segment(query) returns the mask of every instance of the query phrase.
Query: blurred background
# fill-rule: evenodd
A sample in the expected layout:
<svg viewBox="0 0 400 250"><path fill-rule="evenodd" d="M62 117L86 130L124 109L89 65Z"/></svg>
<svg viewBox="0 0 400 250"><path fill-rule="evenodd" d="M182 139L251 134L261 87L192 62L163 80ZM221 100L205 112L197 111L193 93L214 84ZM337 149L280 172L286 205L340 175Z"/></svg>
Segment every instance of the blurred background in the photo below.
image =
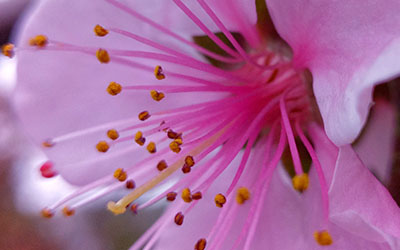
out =
<svg viewBox="0 0 400 250"><path fill-rule="evenodd" d="M0 202L0 249L14 250L58 249L63 250L72 249L76 250L83 249L127 249L157 218L161 214L163 205L153 206L138 214L128 213L116 217L105 210L105 204L111 199L117 199L121 194L114 194L96 202L78 211L74 216L66 218L59 214L51 219L44 219L39 215L42 208L57 201L62 196L72 192L74 188L66 183L59 177L45 179L40 175L39 168L46 160L40 151L30 143L28 138L19 127L10 103L13 88L15 84L15 59L11 60L0 56ZM381 162L368 166L384 184L388 187L396 201L400 204L400 129L399 120L400 100L399 79L378 87L375 93L376 98L383 98L389 100L396 111L394 130L395 135L390 142L389 148L394 148L393 152L387 152L393 155L392 162L384 163L391 165L390 169L382 169ZM18 24L18 19L30 5L30 0L0 0L0 45L12 40L13 35L12 31L14 26Z"/></svg>

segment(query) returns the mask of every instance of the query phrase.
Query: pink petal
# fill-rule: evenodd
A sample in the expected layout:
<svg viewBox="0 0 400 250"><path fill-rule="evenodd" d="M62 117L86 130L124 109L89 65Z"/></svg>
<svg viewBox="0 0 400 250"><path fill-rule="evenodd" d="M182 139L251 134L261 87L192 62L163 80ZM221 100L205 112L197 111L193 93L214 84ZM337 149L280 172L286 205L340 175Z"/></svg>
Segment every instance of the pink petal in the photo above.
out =
<svg viewBox="0 0 400 250"><path fill-rule="evenodd" d="M333 180L329 191L330 199L330 214L332 222L353 234L375 241L383 241L392 236L400 239L400 212L399 208L389 193L361 162L350 146L340 147L340 149Z"/></svg>
<svg viewBox="0 0 400 250"><path fill-rule="evenodd" d="M294 53L294 64L301 68L309 68L313 75L315 93L329 138L337 145L343 145L351 142L356 138L365 122L371 101L371 93L374 85L392 78L398 75L400 71L400 66L397 62L400 52L399 38L400 32L397 28L400 23L398 12L400 11L400 2L393 0L384 2L374 0L360 1L352 0L346 2L325 0L321 1L286 0L282 1L272 0L266 0L275 25L279 33L289 44L292 48Z"/></svg>
<svg viewBox="0 0 400 250"><path fill-rule="evenodd" d="M392 166L394 146L395 146L396 120L396 111L393 105L382 99L377 101L372 110L368 123L360 138L356 143L354 147L355 150L366 167L368 168L385 184L389 183Z"/></svg>
<svg viewBox="0 0 400 250"><path fill-rule="evenodd" d="M110 63L106 65L99 64L95 56L91 56L68 52L36 51L21 51L18 55L18 84L15 96L15 104L17 112L29 134L33 136L37 145L49 138L119 120L135 118L142 110L156 111L165 106L172 108L183 104L209 100L201 94L169 95L163 100L161 105L152 100L148 92L127 91L114 98L105 91L110 81L116 81L127 85L140 84L160 84L151 72ZM138 21L103 1L95 4L85 1L63 1L44 1L25 22L22 27L19 39L19 47L25 47L30 37L39 34L46 34L48 38L84 46L124 48L135 50L156 50L132 40L112 34L104 38L99 38L94 35L93 28L97 24L122 28L146 36L151 32L141 26ZM82 184L113 172L117 167L127 167L139 159L137 155L143 155L144 148L136 153L128 152L110 159L104 160L105 156L95 150L95 146L101 138L104 138L109 127L92 134L84 135L46 150L47 155L61 175L73 184ZM160 62L142 59L137 62L153 67ZM187 69L165 63L164 69L178 71ZM183 80L169 77L162 81L165 84L178 82ZM148 13L147 5L140 5L138 11ZM208 93L207 98L213 98ZM163 36L158 35L162 41ZM93 163L96 167L94 172Z"/></svg>

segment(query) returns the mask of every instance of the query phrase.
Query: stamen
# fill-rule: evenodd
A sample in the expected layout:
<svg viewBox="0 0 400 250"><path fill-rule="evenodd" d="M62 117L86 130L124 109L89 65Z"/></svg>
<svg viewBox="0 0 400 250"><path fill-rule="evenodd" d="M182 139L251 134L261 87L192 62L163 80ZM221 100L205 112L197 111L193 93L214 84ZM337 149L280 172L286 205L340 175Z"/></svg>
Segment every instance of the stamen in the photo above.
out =
<svg viewBox="0 0 400 250"><path fill-rule="evenodd" d="M107 87L107 91L110 95L115 96L119 94L122 90L122 86L119 84L115 82L110 82L109 86Z"/></svg>
<svg viewBox="0 0 400 250"><path fill-rule="evenodd" d="M218 194L216 195L214 201L215 199L216 206L222 208L225 203L226 203L226 199L224 195L222 194Z"/></svg>
<svg viewBox="0 0 400 250"><path fill-rule="evenodd" d="M168 138L172 139L176 139L181 137L181 134L177 134L179 133L172 131L174 130L169 129L167 133Z"/></svg>
<svg viewBox="0 0 400 250"><path fill-rule="evenodd" d="M73 209L71 209L67 206L65 206L62 210L62 214L63 212L64 216L69 217L75 214L75 210Z"/></svg>
<svg viewBox="0 0 400 250"><path fill-rule="evenodd" d="M175 223L180 226L181 225L183 224L184 216L181 212L179 212L175 215L174 219Z"/></svg>
<svg viewBox="0 0 400 250"><path fill-rule="evenodd" d="M324 246L328 246L332 244L333 242L332 238L328 231L326 230L322 230L324 231L316 231L314 234L314 238L319 245Z"/></svg>
<svg viewBox="0 0 400 250"><path fill-rule="evenodd" d="M156 146L154 142L150 142L147 146L147 148L148 152L152 154L156 153L157 149L156 151Z"/></svg>
<svg viewBox="0 0 400 250"><path fill-rule="evenodd" d="M47 37L43 35L38 35L30 39L29 44L29 45L38 47L42 47L41 48L47 45L48 41Z"/></svg>
<svg viewBox="0 0 400 250"><path fill-rule="evenodd" d="M143 136L143 133L140 131L138 131L135 135L135 141L138 145L142 146L144 145L146 140Z"/></svg>
<svg viewBox="0 0 400 250"><path fill-rule="evenodd" d="M109 146L107 142L105 141L100 141L96 146L97 150L100 152L104 153L108 151L110 147Z"/></svg>
<svg viewBox="0 0 400 250"><path fill-rule="evenodd" d="M150 116L150 115L148 111L144 111L140 113L139 114L138 116L139 120L143 121L147 120Z"/></svg>
<svg viewBox="0 0 400 250"><path fill-rule="evenodd" d="M126 188L129 189L134 189L136 186L135 182L133 181L135 180L128 180L126 183Z"/></svg>
<svg viewBox="0 0 400 250"><path fill-rule="evenodd" d="M193 157L189 155L190 156L186 156L185 159L185 164L189 167L195 166L194 165L195 163Z"/></svg>
<svg viewBox="0 0 400 250"><path fill-rule="evenodd" d="M202 193L199 191L197 192L193 194L192 194L191 198L194 200L200 200L202 197Z"/></svg>
<svg viewBox="0 0 400 250"><path fill-rule="evenodd" d="M52 218L54 215L53 211L47 208L45 208L41 210L41 216L45 218Z"/></svg>
<svg viewBox="0 0 400 250"><path fill-rule="evenodd" d="M237 191L236 200L238 204L244 204L245 202L246 201L250 199L250 191L245 187L240 187Z"/></svg>
<svg viewBox="0 0 400 250"><path fill-rule="evenodd" d="M96 52L96 56L100 63L108 63L110 61L110 57L108 53L105 49L98 49Z"/></svg>
<svg viewBox="0 0 400 250"><path fill-rule="evenodd" d="M292 182L294 189L300 192L304 192L308 188L309 184L309 179L308 174L304 173L300 175L296 175L292 178Z"/></svg>
<svg viewBox="0 0 400 250"><path fill-rule="evenodd" d="M162 171L168 167L168 166L165 160L161 160L157 165L157 169L160 171Z"/></svg>
<svg viewBox="0 0 400 250"><path fill-rule="evenodd" d="M127 175L126 170L125 172L122 168L118 168L117 171L116 169L113 175L115 178L121 182L125 181L127 179Z"/></svg>
<svg viewBox="0 0 400 250"><path fill-rule="evenodd" d="M151 96L153 100L157 101L161 101L165 96L165 94L161 92L159 92L155 90L151 90L150 93Z"/></svg>
<svg viewBox="0 0 400 250"><path fill-rule="evenodd" d="M42 146L48 148L52 147L56 144L53 142L49 139L50 140L47 140L43 142L42 141Z"/></svg>
<svg viewBox="0 0 400 250"><path fill-rule="evenodd" d="M167 200L172 202L173 201L176 199L177 193L175 192L169 192L166 197Z"/></svg>
<svg viewBox="0 0 400 250"><path fill-rule="evenodd" d="M186 188L182 190L182 192L181 196L184 201L188 203L190 203L192 200L191 193L189 188Z"/></svg>
<svg viewBox="0 0 400 250"><path fill-rule="evenodd" d="M207 242L206 239L202 238L203 239L199 239L196 244L194 249L197 250L204 250L206 247Z"/></svg>
<svg viewBox="0 0 400 250"><path fill-rule="evenodd" d="M2 46L2 53L3 55L8 57L11 58L14 56L14 48L15 46L13 44L9 43Z"/></svg>
<svg viewBox="0 0 400 250"><path fill-rule="evenodd" d="M154 74L156 78L156 79L161 80L165 79L165 73L164 75L163 70L161 66L157 65L154 70Z"/></svg>
<svg viewBox="0 0 400 250"><path fill-rule="evenodd" d="M115 140L119 138L119 133L114 129L109 130L107 131L107 135L110 139Z"/></svg>
<svg viewBox="0 0 400 250"><path fill-rule="evenodd" d="M181 151L180 145L175 141L172 141L169 145L170 148L173 152L178 153Z"/></svg>
<svg viewBox="0 0 400 250"><path fill-rule="evenodd" d="M96 35L96 36L103 37L107 35L108 34L108 30L103 27L99 25L96 25L94 29L94 31Z"/></svg>

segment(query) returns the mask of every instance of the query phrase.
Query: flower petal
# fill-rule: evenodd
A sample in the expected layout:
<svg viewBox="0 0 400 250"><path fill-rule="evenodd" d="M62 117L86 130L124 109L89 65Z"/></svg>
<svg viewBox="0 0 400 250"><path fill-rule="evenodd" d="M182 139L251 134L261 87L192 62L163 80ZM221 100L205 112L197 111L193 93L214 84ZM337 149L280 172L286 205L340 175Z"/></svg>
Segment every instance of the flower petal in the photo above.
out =
<svg viewBox="0 0 400 250"><path fill-rule="evenodd" d="M397 62L400 52L400 32L397 28L400 23L400 18L397 14L400 10L400 2L393 0L387 1L383 4L377 0L368 0L361 3L356 0L344 1L283 0L266 0L278 32L290 45L294 53L294 64L301 68L309 68L313 75L315 93L329 138L338 146L350 143L357 137L367 117L371 100L371 93L374 85L399 75L400 71L400 66Z"/></svg>
<svg viewBox="0 0 400 250"><path fill-rule="evenodd" d="M350 146L345 146L340 149L333 180L329 191L330 201L330 213L332 222L352 233L368 239L379 241L387 240L387 236L400 238L400 209L394 201L389 193L361 162L358 157Z"/></svg>

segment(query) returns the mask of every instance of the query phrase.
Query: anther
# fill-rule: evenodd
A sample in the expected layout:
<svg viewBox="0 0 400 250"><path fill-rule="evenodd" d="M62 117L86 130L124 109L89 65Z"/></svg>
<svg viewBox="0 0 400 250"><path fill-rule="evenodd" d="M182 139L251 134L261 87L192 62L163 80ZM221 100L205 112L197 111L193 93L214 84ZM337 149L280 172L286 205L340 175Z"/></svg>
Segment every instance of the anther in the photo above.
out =
<svg viewBox="0 0 400 250"><path fill-rule="evenodd" d="M202 197L202 193L199 191L197 192L193 194L192 194L191 198L194 200L200 200Z"/></svg>
<svg viewBox="0 0 400 250"><path fill-rule="evenodd" d="M45 178L49 178L53 177L57 175L57 171L56 173L53 168L53 163L49 161L46 161L40 168L41 175Z"/></svg>
<svg viewBox="0 0 400 250"><path fill-rule="evenodd" d="M191 170L191 169L188 165L184 164L184 165L181 170L182 170L183 173L186 174L192 171Z"/></svg>
<svg viewBox="0 0 400 250"><path fill-rule="evenodd" d="M157 165L157 169L160 171L162 171L168 167L168 166L165 160L161 160Z"/></svg>
<svg viewBox="0 0 400 250"><path fill-rule="evenodd" d="M166 197L167 201L174 201L176 199L177 193L175 192L171 192L167 193Z"/></svg>
<svg viewBox="0 0 400 250"><path fill-rule="evenodd" d="M97 25L94 27L94 31L96 35L96 36L103 37L107 35L108 34L108 30L103 27L99 25Z"/></svg>
<svg viewBox="0 0 400 250"><path fill-rule="evenodd" d="M116 131L118 130L112 129L107 131L107 135L110 139L115 140L119 138L119 133Z"/></svg>
<svg viewBox="0 0 400 250"><path fill-rule="evenodd" d="M174 219L175 223L180 226L181 225L183 224L184 216L181 212L179 212L175 215Z"/></svg>
<svg viewBox="0 0 400 250"><path fill-rule="evenodd" d="M14 45L10 43L3 45L2 48L2 53L3 55L8 57L11 58L14 56Z"/></svg>
<svg viewBox="0 0 400 250"><path fill-rule="evenodd" d="M292 182L294 189L300 192L302 192L306 190L308 188L309 184L309 179L308 174L304 173L300 175L296 175L292 178Z"/></svg>
<svg viewBox="0 0 400 250"><path fill-rule="evenodd" d="M182 138L177 138L173 141L176 142L179 146L183 144Z"/></svg>
<svg viewBox="0 0 400 250"><path fill-rule="evenodd" d="M272 73L268 80L267 79L267 83L269 83L273 82L276 78L278 74L279 70L277 69L275 69Z"/></svg>
<svg viewBox="0 0 400 250"><path fill-rule="evenodd" d="M138 131L135 135L135 141L138 145L142 146L144 145L146 140L143 136L143 133L140 131Z"/></svg>
<svg viewBox="0 0 400 250"><path fill-rule="evenodd" d="M316 231L314 234L314 238L317 243L322 246L328 246L332 244L333 242L332 238L328 231L326 230L322 230L324 231Z"/></svg>
<svg viewBox="0 0 400 250"><path fill-rule="evenodd" d="M130 206L130 210L135 214L137 214L138 206L137 204L133 204Z"/></svg>
<svg viewBox="0 0 400 250"><path fill-rule="evenodd" d="M109 86L107 87L107 91L110 95L115 96L119 94L122 90L122 86L119 84L113 81L114 82L110 82Z"/></svg>
<svg viewBox="0 0 400 250"><path fill-rule="evenodd" d="M129 180L127 181L126 182L126 188L129 189L134 189L136 186L135 182L133 181L135 180Z"/></svg>
<svg viewBox="0 0 400 250"><path fill-rule="evenodd" d="M138 116L139 120L143 121L147 120L150 116L150 115L148 111L144 111L140 113L139 114Z"/></svg>
<svg viewBox="0 0 400 250"><path fill-rule="evenodd" d="M157 149L156 151L156 144L154 142L150 142L147 146L147 148L148 152L152 154L156 153Z"/></svg>
<svg viewBox="0 0 400 250"><path fill-rule="evenodd" d="M161 80L165 79L165 73L164 75L163 70L161 66L158 65L155 67L154 74L156 78L156 79Z"/></svg>
<svg viewBox="0 0 400 250"><path fill-rule="evenodd" d="M207 242L206 239L202 238L198 240L194 248L196 250L204 250L206 247Z"/></svg>
<svg viewBox="0 0 400 250"><path fill-rule="evenodd" d="M110 61L110 57L108 53L105 49L98 49L96 52L96 56L100 63L108 63Z"/></svg>
<svg viewBox="0 0 400 250"><path fill-rule="evenodd" d="M70 209L70 208L66 206L62 209L62 214L63 212L64 216L69 217L75 214L75 210L74 209Z"/></svg>
<svg viewBox="0 0 400 250"><path fill-rule="evenodd" d="M53 142L49 139L50 140L47 140L43 142L42 141L42 146L48 148L52 147L56 144Z"/></svg>
<svg viewBox="0 0 400 250"><path fill-rule="evenodd" d="M240 187L237 191L236 199L237 203L241 204L246 203L244 202L250 199L250 191L245 187Z"/></svg>
<svg viewBox="0 0 400 250"><path fill-rule="evenodd" d="M195 163L193 157L189 155L190 156L186 156L185 159L185 164L189 167L193 167Z"/></svg>
<svg viewBox="0 0 400 250"><path fill-rule="evenodd" d="M47 45L48 41L47 37L43 35L38 35L30 39L29 44L29 45L39 47L43 47Z"/></svg>
<svg viewBox="0 0 400 250"><path fill-rule="evenodd" d="M169 145L170 148L173 152L178 153L182 150L181 149L179 145L176 141L172 141Z"/></svg>
<svg viewBox="0 0 400 250"><path fill-rule="evenodd" d="M125 181L127 178L127 173L121 168L117 168L119 169L115 170L113 176L118 180L121 182Z"/></svg>
<svg viewBox="0 0 400 250"><path fill-rule="evenodd" d="M151 90L150 93L151 96L153 100L157 101L161 101L165 96L165 94L161 92L159 92L155 90Z"/></svg>
<svg viewBox="0 0 400 250"><path fill-rule="evenodd" d="M55 215L54 214L50 209L46 208L45 208L41 210L41 216L45 218L51 218Z"/></svg>
<svg viewBox="0 0 400 250"><path fill-rule="evenodd" d="M182 190L182 192L181 196L184 201L188 203L190 203L192 200L191 193L189 188L186 188Z"/></svg>
<svg viewBox="0 0 400 250"><path fill-rule="evenodd" d="M222 208L225 203L226 203L226 199L224 195L220 193L221 194L218 194L216 195L214 201L215 199L216 206Z"/></svg>
<svg viewBox="0 0 400 250"><path fill-rule="evenodd" d="M173 131L174 130L169 129L167 133L168 138L173 139L175 139L179 137L181 135L179 134L178 133Z"/></svg>
<svg viewBox="0 0 400 250"><path fill-rule="evenodd" d="M110 147L109 146L107 142L105 141L100 141L96 146L96 147L99 152L103 152L104 153L108 151Z"/></svg>

